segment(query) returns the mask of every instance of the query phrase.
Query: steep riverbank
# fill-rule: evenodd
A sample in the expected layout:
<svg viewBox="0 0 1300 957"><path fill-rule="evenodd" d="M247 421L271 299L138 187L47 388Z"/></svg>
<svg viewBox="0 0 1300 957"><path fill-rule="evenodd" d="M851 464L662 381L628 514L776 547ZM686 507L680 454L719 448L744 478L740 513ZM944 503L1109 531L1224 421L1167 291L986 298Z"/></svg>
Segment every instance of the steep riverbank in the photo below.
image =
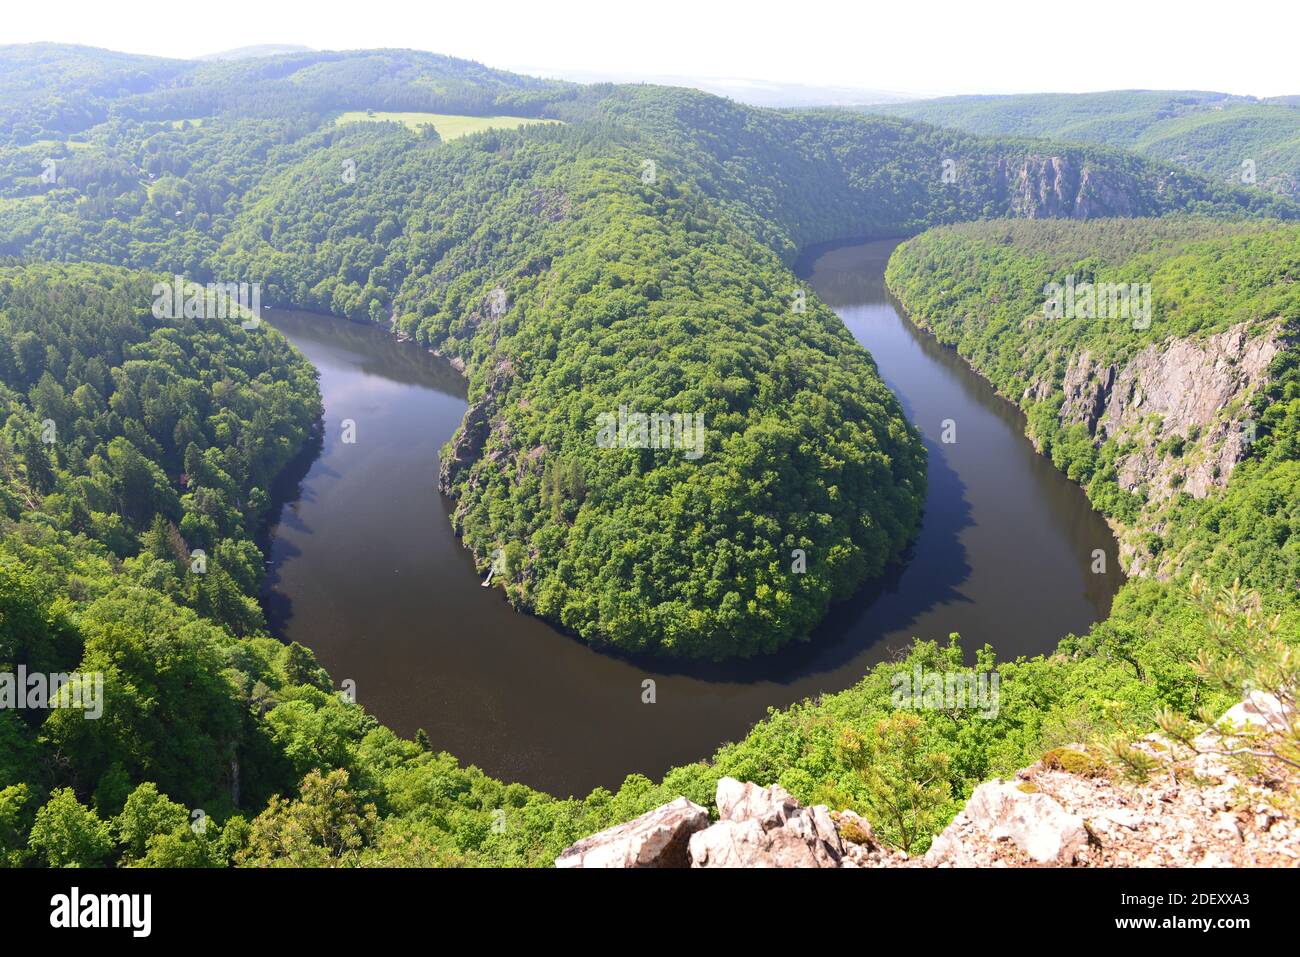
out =
<svg viewBox="0 0 1300 957"><path fill-rule="evenodd" d="M918 325L954 349L986 381L1025 412L1027 436L1068 476L1079 483L1116 528L1127 573L1169 579L1181 574L1190 556L1164 540L1185 538L1193 523L1184 512L1223 493L1240 464L1258 453L1266 432L1260 414L1277 399L1275 382L1295 354L1296 338L1289 248L1298 234L1294 227L1266 228L1258 223L1187 219L1106 221L1064 227L1053 223L967 224L933 231L907 242L891 261L886 279ZM1053 282L1070 286L1069 314L1056 316L1044 299ZM1130 290L1145 291L1144 306L1124 298ZM1077 279L1080 302L1072 304Z"/></svg>

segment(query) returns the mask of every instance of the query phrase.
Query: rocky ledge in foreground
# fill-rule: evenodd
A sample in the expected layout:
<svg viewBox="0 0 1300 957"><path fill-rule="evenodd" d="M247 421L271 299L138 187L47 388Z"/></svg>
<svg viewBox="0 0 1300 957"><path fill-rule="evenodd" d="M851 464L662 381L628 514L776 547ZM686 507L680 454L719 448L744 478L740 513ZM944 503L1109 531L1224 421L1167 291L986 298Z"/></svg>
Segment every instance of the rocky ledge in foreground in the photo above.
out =
<svg viewBox="0 0 1300 957"><path fill-rule="evenodd" d="M867 821L851 811L833 812L823 805L805 808L780 786L763 787L729 778L720 779L716 794L718 821L710 823L709 811L683 797L618 826L593 835L567 848L555 862L558 867L957 867L1057 866L1126 867L1300 866L1300 823L1278 807L1295 807L1300 775L1279 770L1251 775L1218 754L1197 754L1152 734L1140 745L1161 767L1142 785L1123 784L1106 764L1081 746L1055 749L1008 781L996 780L977 786L966 806L938 836L922 859L882 846ZM1237 727L1294 718L1270 713L1268 703L1249 700L1229 711L1224 720ZM1198 742L1209 747L1225 743L1209 731Z"/></svg>
<svg viewBox="0 0 1300 957"><path fill-rule="evenodd" d="M778 784L766 788L725 777L718 782L716 797L719 820L712 824L707 810L683 797L632 820L589 837L567 848L556 861L556 867L836 867L879 866L886 860L906 861L906 856L883 848L875 839L869 824L851 810L833 814L823 805L804 808Z"/></svg>

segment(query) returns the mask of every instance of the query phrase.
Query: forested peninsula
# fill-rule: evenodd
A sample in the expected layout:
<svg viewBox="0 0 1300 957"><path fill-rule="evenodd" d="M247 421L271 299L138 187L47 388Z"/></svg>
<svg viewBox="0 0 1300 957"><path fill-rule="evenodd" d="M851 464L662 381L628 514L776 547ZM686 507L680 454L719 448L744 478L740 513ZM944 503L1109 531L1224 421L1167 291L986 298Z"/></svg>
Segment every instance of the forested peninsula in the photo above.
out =
<svg viewBox="0 0 1300 957"><path fill-rule="evenodd" d="M308 649L269 637L257 603L262 557L255 544L275 476L312 441L321 406L311 366L271 328L156 316L156 283L257 282L265 304L310 308L384 326L460 363L469 381L469 412L442 455L455 530L513 603L602 648L698 660L755 656L805 638L831 605L897 561L917 530L925 491L925 449L866 352L790 270L799 249L834 238L921 235L898 249L888 280L916 318L1025 409L1033 437L1121 529L1135 573L1109 619L1045 657L1003 663L986 647L976 668L1002 675L999 716L922 712L912 733L943 767L924 824L939 830L978 782L1028 763L1053 744L1149 728L1153 709L1231 703L1199 678L1192 661L1216 636L1213 614L1190 596L1192 574L1219 588L1241 577L1292 636L1297 625L1295 277L1300 254L1293 201L1111 148L992 138L844 111L764 111L680 88L551 83L409 50L298 54L196 64L37 44L0 50L41 88L0 84L0 525L0 665L105 675L104 718L0 710L0 854L8 865L546 865L572 841L683 794L707 807L721 775L781 783L802 800L860 809L889 841L900 837L875 811L888 784L863 772L865 740L889 740L891 675L916 666L961 667L961 647L922 642L848 691L772 714L743 739L656 782L634 773L618 791L564 799L494 779L392 732L336 690ZM1194 344L1239 328L1241 340L1276 343L1234 408L1189 429L1154 427L1150 447L1198 457L1176 477L1142 473L1136 421L1117 406L1112 430L1080 400L1094 382L1177 338ZM1138 336L1079 321L1041 329L1042 284L1068 275L1152 283L1154 322ZM701 449L602 446L597 422L621 411L703 416ZM444 139L435 126L385 120L384 110L556 120ZM1178 488L1249 419L1255 431L1193 495Z"/></svg>

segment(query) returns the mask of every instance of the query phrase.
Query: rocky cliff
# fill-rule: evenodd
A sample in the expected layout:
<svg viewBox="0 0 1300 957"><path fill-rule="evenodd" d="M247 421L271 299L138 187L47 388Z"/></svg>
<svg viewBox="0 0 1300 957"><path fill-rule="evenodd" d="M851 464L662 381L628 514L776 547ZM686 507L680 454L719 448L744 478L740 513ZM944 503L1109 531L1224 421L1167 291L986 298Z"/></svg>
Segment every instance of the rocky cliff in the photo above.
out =
<svg viewBox="0 0 1300 957"><path fill-rule="evenodd" d="M1236 465L1246 456L1254 432L1250 404L1252 397L1266 384L1269 365L1280 352L1291 346L1278 322L1262 334L1243 322L1221 333L1201 339L1183 338L1150 345L1122 365L1098 362L1086 351L1074 355L1067 366L1061 387L1065 397L1059 414L1063 425L1083 424L1098 445L1107 439L1120 443L1122 451L1117 460L1118 482L1126 491L1143 491L1149 504L1156 508L1181 491L1200 499L1225 486ZM1150 561L1134 543L1121 539L1121 555L1129 575L1163 570L1145 567ZM1026 396L1044 397L1052 384L1044 381L1026 391Z"/></svg>
<svg viewBox="0 0 1300 957"><path fill-rule="evenodd" d="M1254 772L1214 751L1232 750L1232 730L1248 725L1276 729L1296 716L1279 710L1277 700L1256 694L1225 714L1218 727L1197 738L1199 752L1152 735L1137 744L1158 766L1143 784L1126 784L1115 769L1082 745L1056 749L1009 780L993 780L977 787L964 808L933 842L924 857L912 857L880 844L868 821L851 811L834 812L824 806L803 807L781 786L762 787L728 778L719 780L715 801L717 817L684 797L570 846L555 862L558 867L998 867L1052 866L1067 867L1300 866L1300 825L1294 796L1300 789L1300 772L1281 764L1261 766Z"/></svg>
<svg viewBox="0 0 1300 957"><path fill-rule="evenodd" d="M998 160L997 177L1008 194L1008 213L1014 217L1088 219L1101 217L1132 216L1136 214L1134 198L1142 193L1137 183L1115 170L1101 171L1068 156L1031 154L1020 158Z"/></svg>

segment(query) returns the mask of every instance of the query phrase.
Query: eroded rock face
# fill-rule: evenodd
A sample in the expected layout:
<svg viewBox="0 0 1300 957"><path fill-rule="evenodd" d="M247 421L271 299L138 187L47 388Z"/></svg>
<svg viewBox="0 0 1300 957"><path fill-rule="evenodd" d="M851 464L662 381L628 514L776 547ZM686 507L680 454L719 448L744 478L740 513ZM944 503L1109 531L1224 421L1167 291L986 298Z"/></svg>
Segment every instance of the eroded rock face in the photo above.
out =
<svg viewBox="0 0 1300 957"><path fill-rule="evenodd" d="M1090 434L1096 435L1097 424L1103 415L1113 385L1115 370L1113 366L1100 366L1086 350L1077 356L1067 369L1062 386L1064 398L1060 413L1061 420L1065 425L1082 424L1086 426Z"/></svg>
<svg viewBox="0 0 1300 957"><path fill-rule="evenodd" d="M1145 485L1156 502L1181 490L1199 498L1225 485L1236 464L1245 456L1249 441L1243 422L1248 413L1246 400L1266 382L1269 365L1286 344L1277 330L1265 335L1248 335L1249 323L1241 323L1222 333L1203 339L1177 339L1146 347L1121 368L1099 364L1086 351L1076 356L1068 366L1062 384L1064 399L1060 414L1063 424L1084 424L1099 443L1107 438L1134 442L1136 449L1117 460L1120 486L1132 490ZM1170 454L1169 442L1176 439L1181 446L1177 455Z"/></svg>
<svg viewBox="0 0 1300 957"><path fill-rule="evenodd" d="M1001 160L997 172L1008 195L1011 215L1029 218L1063 218L1086 219L1105 216L1130 216L1134 214L1132 199L1134 192L1132 180L1112 171L1103 177L1096 174L1090 167L1070 155L1052 155L1030 154L1018 159Z"/></svg>
<svg viewBox="0 0 1300 957"><path fill-rule="evenodd" d="M1175 429L1195 424L1208 425L1230 400L1263 380L1269 364L1278 351L1277 340L1271 337L1251 337L1247 335L1248 324L1241 323L1222 333L1203 340L1175 339L1161 345L1149 345L1118 373L1101 425L1107 434L1117 434L1154 413L1164 416Z"/></svg>
<svg viewBox="0 0 1300 957"><path fill-rule="evenodd" d="M1207 427L1229 403L1265 381L1268 366L1284 345L1278 334L1248 336L1249 323L1241 323L1222 333L1203 339L1176 339L1146 347L1120 369L1099 364L1085 351L1075 357L1066 371L1062 386L1065 397L1060 416L1065 423L1082 423L1098 438L1117 436L1155 414L1163 418L1164 432L1185 434L1190 426Z"/></svg>
<svg viewBox="0 0 1300 957"><path fill-rule="evenodd" d="M556 861L556 866L562 868L664 868L689 866L688 842L694 833L709 825L708 811L684 797L680 798L625 823L595 834L567 848Z"/></svg>
<svg viewBox="0 0 1300 957"><path fill-rule="evenodd" d="M1244 401L1266 381L1268 367L1282 347L1277 336L1249 337L1244 323L1202 341L1183 339L1144 349L1114 377L1114 384L1099 423L1100 432L1107 437L1138 439L1138 449L1120 460L1120 483L1131 488L1145 482L1157 498L1165 498L1179 488L1198 498L1223 485L1247 449L1241 422L1249 413ZM1170 436L1187 439L1196 430L1200 437L1171 463L1156 447ZM1234 401L1243 407L1234 415L1225 414Z"/></svg>
<svg viewBox="0 0 1300 957"><path fill-rule="evenodd" d="M480 393L474 394L461 424L450 441L442 457L439 479L439 490L446 494L455 494L455 487L466 472L472 473L476 464L484 456L485 448L491 444L492 450L486 454L486 460L499 466L509 457L511 437L500 412L500 406L516 376L514 365L509 357L503 356L492 362ZM458 502L452 516L453 529L459 533L463 516L463 502ZM496 315L489 314L487 321L496 322Z"/></svg>
<svg viewBox="0 0 1300 957"><path fill-rule="evenodd" d="M801 808L791 795L778 785L765 788L724 777L718 784L716 796L720 819L717 823L691 836L689 848L692 867L794 867L811 868L838 867L845 852L844 844L826 806Z"/></svg>
<svg viewBox="0 0 1300 957"><path fill-rule="evenodd" d="M439 491L451 494L462 473L473 465L479 458L490 433L491 419L491 402L485 399L469 406L463 421L450 443L450 454L443 456L439 478Z"/></svg>
<svg viewBox="0 0 1300 957"><path fill-rule="evenodd" d="M787 791L778 785L764 788L749 782L743 783L733 778L725 777L718 782L715 799L720 819L733 821L756 820L766 829L782 826L801 807Z"/></svg>
<svg viewBox="0 0 1300 957"><path fill-rule="evenodd" d="M925 859L927 866L970 866L974 863L967 849L971 843L966 832L973 828L994 841L1009 839L1035 863L1068 867L1088 842L1088 834L1082 818L1066 812L1060 805L1045 794L1025 791L1013 783L995 780L976 787L965 808L933 843Z"/></svg>
<svg viewBox="0 0 1300 957"><path fill-rule="evenodd" d="M1118 485L1128 491L1144 493L1149 508L1157 510L1182 492L1201 499L1226 486L1237 465L1248 455L1253 435L1249 400L1268 383L1268 368L1278 354L1294 345L1283 333L1280 322L1262 332L1243 322L1217 335L1200 339L1182 338L1148 346L1121 366L1102 364L1086 351L1074 355L1066 366L1061 386L1064 398L1059 415L1063 425L1083 424L1098 445L1109 439L1126 447L1116 461ZM1176 571L1168 558L1156 563L1134 536L1123 536L1119 553L1129 575L1153 573L1162 578ZM1050 392L1051 381L1032 383L1023 396L1041 399Z"/></svg>

